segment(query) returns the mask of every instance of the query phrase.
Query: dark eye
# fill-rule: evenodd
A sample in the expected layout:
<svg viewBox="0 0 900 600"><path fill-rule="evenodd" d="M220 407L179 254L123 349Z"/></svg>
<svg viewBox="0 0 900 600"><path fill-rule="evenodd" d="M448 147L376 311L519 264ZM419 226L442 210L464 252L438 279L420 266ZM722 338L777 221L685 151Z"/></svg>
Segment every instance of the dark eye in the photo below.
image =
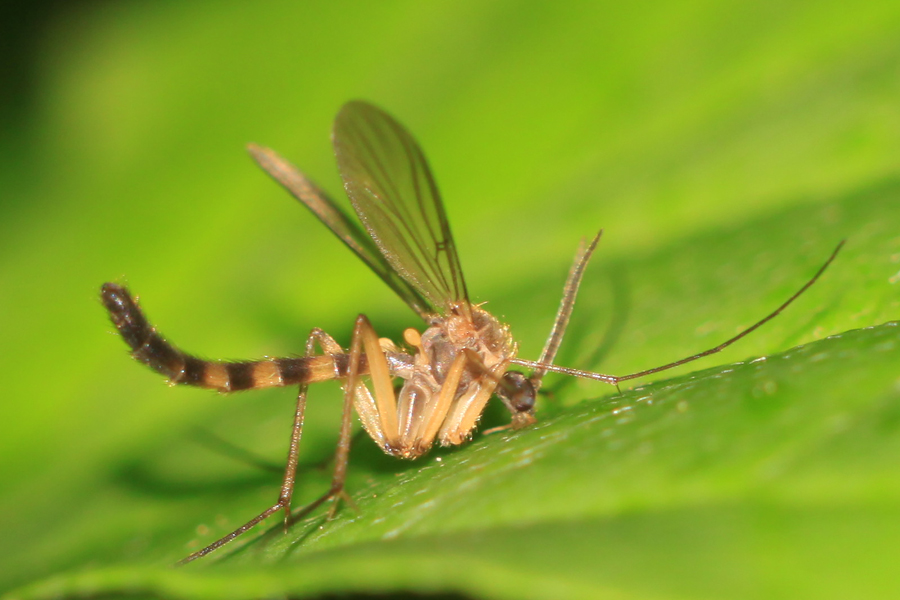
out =
<svg viewBox="0 0 900 600"><path fill-rule="evenodd" d="M512 413L532 412L535 404L536 391L531 381L520 372L516 371L508 371L504 375L500 383L497 388L497 394L504 402Z"/></svg>

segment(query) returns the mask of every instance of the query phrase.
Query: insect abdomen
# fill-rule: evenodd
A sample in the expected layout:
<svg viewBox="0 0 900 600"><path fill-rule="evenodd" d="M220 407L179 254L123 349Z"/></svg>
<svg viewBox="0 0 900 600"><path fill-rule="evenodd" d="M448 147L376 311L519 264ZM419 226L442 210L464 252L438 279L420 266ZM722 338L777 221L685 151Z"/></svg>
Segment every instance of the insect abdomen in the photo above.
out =
<svg viewBox="0 0 900 600"><path fill-rule="evenodd" d="M333 379L346 373L346 355L329 355L299 358L285 358L240 362L208 361L183 352L167 341L151 326L135 300L124 286L106 282L101 289L101 298L114 325L130 348L133 357L169 379L171 384L181 384L214 389L225 392L308 383Z"/></svg>

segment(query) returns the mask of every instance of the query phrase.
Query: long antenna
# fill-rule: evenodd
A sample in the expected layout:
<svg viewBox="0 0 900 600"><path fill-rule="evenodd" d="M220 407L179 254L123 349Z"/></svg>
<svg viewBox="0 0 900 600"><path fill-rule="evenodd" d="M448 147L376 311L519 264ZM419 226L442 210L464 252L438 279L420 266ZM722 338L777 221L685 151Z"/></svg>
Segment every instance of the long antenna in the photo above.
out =
<svg viewBox="0 0 900 600"><path fill-rule="evenodd" d="M846 241L842 239L830 256L808 282L804 285L779 307L762 319L733 337L713 348L668 364L645 370L621 376L603 374L519 359L513 359L511 363L530 368L543 371L554 372L587 379L593 379L616 385L621 382L664 371L696 360L718 352L736 342L757 329L778 315L815 283L834 260Z"/></svg>
<svg viewBox="0 0 900 600"><path fill-rule="evenodd" d="M602 228L586 247L583 240L580 245L564 286L563 295L552 329L538 360L542 364L552 364L560 346L574 307L575 301L585 269L603 233ZM529 378L535 390L539 389L546 370L537 367L532 373Z"/></svg>

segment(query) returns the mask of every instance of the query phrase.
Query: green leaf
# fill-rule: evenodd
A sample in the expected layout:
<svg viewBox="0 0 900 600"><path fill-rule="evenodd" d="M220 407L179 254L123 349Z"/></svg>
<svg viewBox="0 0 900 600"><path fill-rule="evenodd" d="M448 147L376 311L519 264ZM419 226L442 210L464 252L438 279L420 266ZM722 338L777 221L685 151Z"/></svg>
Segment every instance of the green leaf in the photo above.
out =
<svg viewBox="0 0 900 600"><path fill-rule="evenodd" d="M844 3L724 5L672 3L618 6L462 2L397 4L332 2L315 7L279 3L102 5L58 16L43 41L33 105L1 144L0 185L0 311L5 392L0 407L0 586L12 598L88 597L243 598L409 593L491 598L896 597L900 403L900 295L900 122L895 117L900 90L900 11L891 3L848 12ZM524 359L538 356L579 238L605 228L559 359L560 364L618 374L639 371L713 347L774 309L814 273L841 238L848 243L821 281L774 321L722 353L616 389L550 375L534 428L485 436L412 462L393 461L363 438L353 447L348 488L360 511L344 506L330 523L321 508L284 533L276 519L205 559L176 570L169 565L252 518L276 499L290 426L292 390L226 396L167 386L128 358L95 297L102 281L124 278L166 336L190 352L222 358L298 354L310 327L322 327L346 345L355 314L366 312L381 335L397 338L416 318L321 227L254 167L240 150L249 140L275 147L328 189L340 191L328 143L328 125L342 102L365 97L392 111L421 141L441 186L473 297L513 326ZM327 490L341 397L335 384L312 389L295 507ZM276 472L240 461L211 438L261 456ZM503 424L503 409L492 407L483 427Z"/></svg>
<svg viewBox="0 0 900 600"><path fill-rule="evenodd" d="M900 446L900 398L896 370L900 346L900 325L893 323L830 337L771 357L706 370L576 406L528 430L487 437L411 470L383 475L355 494L360 513L346 510L326 524L321 515L296 525L288 535L272 534L255 539L242 550L179 570L101 569L54 578L21 592L23 598L117 594L234 598L256 595L311 595L341 591L447 590L475 596L548 598L687 595L750 598L775 590L826 597L877 596L898 587L892 573L896 535L900 529L895 466ZM859 373L877 394L859 394Z"/></svg>

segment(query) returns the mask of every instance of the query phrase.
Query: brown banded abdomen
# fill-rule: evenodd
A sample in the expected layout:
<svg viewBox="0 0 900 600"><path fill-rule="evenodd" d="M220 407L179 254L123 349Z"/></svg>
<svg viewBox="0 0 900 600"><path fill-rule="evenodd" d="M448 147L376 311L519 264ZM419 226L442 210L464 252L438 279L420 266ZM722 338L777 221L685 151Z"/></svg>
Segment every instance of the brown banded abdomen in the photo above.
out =
<svg viewBox="0 0 900 600"><path fill-rule="evenodd" d="M151 326L135 300L124 286L106 282L101 289L101 299L120 335L130 348L133 357L169 379L169 383L197 386L225 392L283 386L323 381L346 376L349 360L346 354L271 359L239 362L212 361L201 359L182 351L167 341ZM360 365L361 373L367 373L367 360L362 355Z"/></svg>

